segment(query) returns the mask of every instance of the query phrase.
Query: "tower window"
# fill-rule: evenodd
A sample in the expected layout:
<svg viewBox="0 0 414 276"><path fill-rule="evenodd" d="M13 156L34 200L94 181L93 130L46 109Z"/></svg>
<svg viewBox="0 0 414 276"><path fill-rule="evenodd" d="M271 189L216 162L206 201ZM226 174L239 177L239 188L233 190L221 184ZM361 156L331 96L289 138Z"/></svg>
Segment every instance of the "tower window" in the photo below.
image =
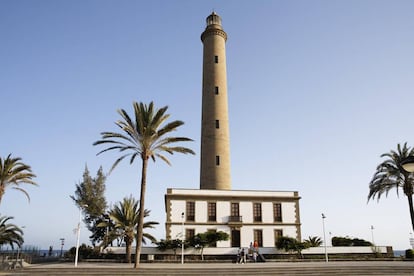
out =
<svg viewBox="0 0 414 276"><path fill-rule="evenodd" d="M219 120L217 120L215 121L216 129L219 129Z"/></svg>
<svg viewBox="0 0 414 276"><path fill-rule="evenodd" d="M216 165L219 166L220 164L220 156L216 156Z"/></svg>
<svg viewBox="0 0 414 276"><path fill-rule="evenodd" d="M218 56L216 56L214 57L215 63L218 63Z"/></svg>
<svg viewBox="0 0 414 276"><path fill-rule="evenodd" d="M218 95L219 93L219 88L217 85L215 88L215 94Z"/></svg>

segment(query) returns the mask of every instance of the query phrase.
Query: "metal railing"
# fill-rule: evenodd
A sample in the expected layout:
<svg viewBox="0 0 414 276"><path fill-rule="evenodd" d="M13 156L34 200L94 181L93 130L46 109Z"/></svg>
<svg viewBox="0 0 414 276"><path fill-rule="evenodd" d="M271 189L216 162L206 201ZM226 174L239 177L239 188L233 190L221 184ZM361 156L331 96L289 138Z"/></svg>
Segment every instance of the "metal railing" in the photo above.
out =
<svg viewBox="0 0 414 276"><path fill-rule="evenodd" d="M228 219L229 224L230 222L237 223L242 223L242 216L229 216Z"/></svg>

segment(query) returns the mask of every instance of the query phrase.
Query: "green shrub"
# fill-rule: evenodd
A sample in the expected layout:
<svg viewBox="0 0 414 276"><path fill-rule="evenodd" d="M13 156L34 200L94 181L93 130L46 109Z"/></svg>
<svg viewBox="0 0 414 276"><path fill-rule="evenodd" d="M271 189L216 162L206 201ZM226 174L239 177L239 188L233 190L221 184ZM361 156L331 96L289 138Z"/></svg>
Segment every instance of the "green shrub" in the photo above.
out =
<svg viewBox="0 0 414 276"><path fill-rule="evenodd" d="M408 259L413 259L414 257L414 250L412 249L407 249L405 252L405 258Z"/></svg>
<svg viewBox="0 0 414 276"><path fill-rule="evenodd" d="M374 245L370 242L362 239L357 238L341 237L333 237L332 240L332 246L372 246Z"/></svg>

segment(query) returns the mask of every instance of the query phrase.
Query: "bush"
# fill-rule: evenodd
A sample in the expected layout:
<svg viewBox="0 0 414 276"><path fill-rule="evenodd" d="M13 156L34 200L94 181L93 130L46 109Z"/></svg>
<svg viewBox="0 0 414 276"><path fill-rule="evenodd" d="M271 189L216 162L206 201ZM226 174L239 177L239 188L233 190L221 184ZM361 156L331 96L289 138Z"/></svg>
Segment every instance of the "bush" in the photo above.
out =
<svg viewBox="0 0 414 276"><path fill-rule="evenodd" d="M407 249L405 252L405 258L408 259L413 259L414 257L414 250L410 249Z"/></svg>
<svg viewBox="0 0 414 276"><path fill-rule="evenodd" d="M81 244L83 245L80 245L78 254L79 254L78 258L80 259L97 258L101 257L101 255L98 248L94 248L85 244ZM72 247L65 253L65 257L67 258L74 259L76 254L76 247Z"/></svg>
<svg viewBox="0 0 414 276"><path fill-rule="evenodd" d="M372 243L368 241L362 239L354 238L353 239L346 237L333 237L332 240L332 246L372 246Z"/></svg>
<svg viewBox="0 0 414 276"><path fill-rule="evenodd" d="M300 258L303 258L302 254L302 250L309 247L307 243L304 243L300 242L293 238L285 236L281 236L276 240L275 245L277 249L283 249L288 252L291 251L296 252Z"/></svg>

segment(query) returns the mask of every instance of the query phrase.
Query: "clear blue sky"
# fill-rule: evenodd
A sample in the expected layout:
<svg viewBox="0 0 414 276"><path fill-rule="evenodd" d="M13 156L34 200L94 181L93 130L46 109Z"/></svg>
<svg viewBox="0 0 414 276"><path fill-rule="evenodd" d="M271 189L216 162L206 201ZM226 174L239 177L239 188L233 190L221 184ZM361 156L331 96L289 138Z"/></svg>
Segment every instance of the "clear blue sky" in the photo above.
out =
<svg viewBox="0 0 414 276"><path fill-rule="evenodd" d="M60 248L60 238L66 238L65 249L75 245L78 210L69 197L81 179L86 163L94 176L100 165L107 172L118 154L95 155L101 149L91 144L100 138L100 132L117 130L114 123L119 117L115 110L122 107L132 113L132 101L153 102L159 107L168 105L172 120L183 120L185 124L178 133L195 140L187 145L197 152L197 156L175 155L171 157L172 168L159 161L150 164L146 207L152 211L150 219L161 222L152 233L158 238L165 238L164 194L167 188L198 188L201 109L202 44L199 37L205 27L205 19L214 9L222 18L223 26L228 35L227 60L233 189L247 189L299 191L303 239L309 236L323 236L321 213L326 213L326 230L333 235L372 239L371 224L376 244L393 246L395 250L409 248L410 224L407 198L392 191L387 198L367 203L368 185L382 154L405 142L414 147L413 102L414 74L414 1L391 0L297 1L115 1L103 0L39 1L1 0L0 5L0 93L2 117L0 141L0 156L4 157L11 153L33 167L39 187L26 187L32 198L29 204L23 194L12 190L7 190L0 207L0 214L15 217L14 223L25 228L26 245ZM109 203L114 203L131 194L139 197L140 163L132 165L125 161L108 178L106 196ZM82 241L88 242L89 232L82 228Z"/></svg>

